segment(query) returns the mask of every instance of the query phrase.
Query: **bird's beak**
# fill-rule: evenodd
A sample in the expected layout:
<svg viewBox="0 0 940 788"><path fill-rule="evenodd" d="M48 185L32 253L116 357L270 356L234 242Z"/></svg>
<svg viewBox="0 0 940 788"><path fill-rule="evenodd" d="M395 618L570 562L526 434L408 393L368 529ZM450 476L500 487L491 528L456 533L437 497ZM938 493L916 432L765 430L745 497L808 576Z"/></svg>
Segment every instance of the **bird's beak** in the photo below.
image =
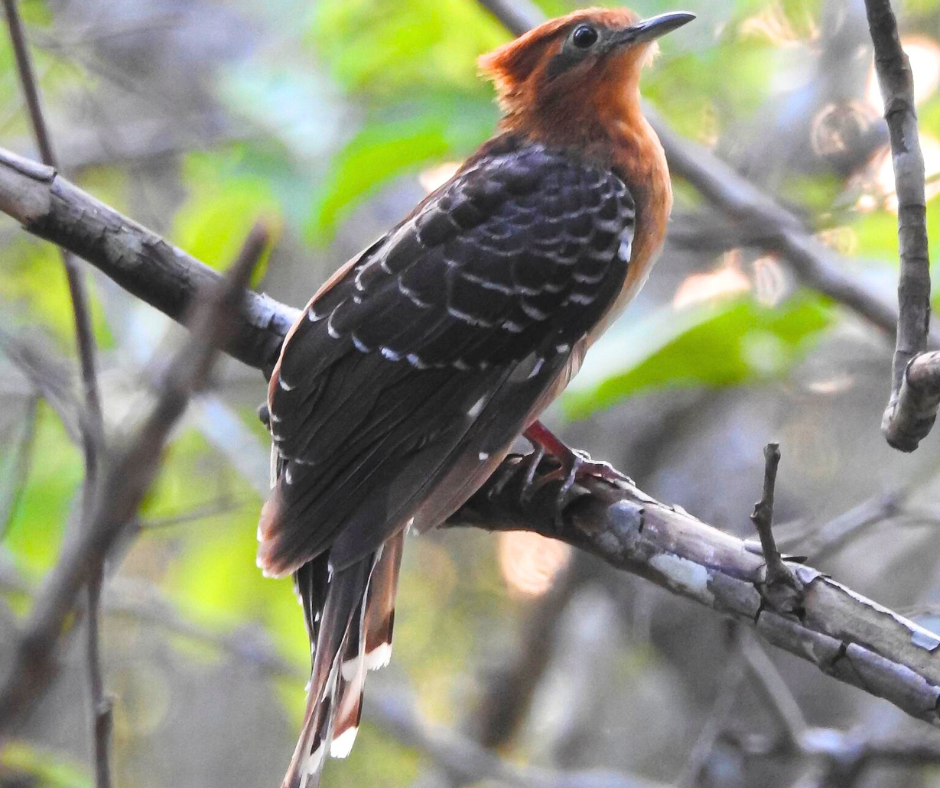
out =
<svg viewBox="0 0 940 788"><path fill-rule="evenodd" d="M662 14L643 20L628 27L621 31L614 40L614 44L632 44L647 43L675 30L696 18L694 14L685 12L672 12Z"/></svg>

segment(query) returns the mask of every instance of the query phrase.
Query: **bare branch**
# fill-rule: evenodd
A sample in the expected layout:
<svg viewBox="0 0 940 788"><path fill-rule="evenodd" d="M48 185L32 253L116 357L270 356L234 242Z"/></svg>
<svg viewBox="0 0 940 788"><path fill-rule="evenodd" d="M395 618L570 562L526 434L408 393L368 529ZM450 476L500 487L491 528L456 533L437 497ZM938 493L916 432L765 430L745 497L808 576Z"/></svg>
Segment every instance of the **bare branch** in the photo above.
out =
<svg viewBox="0 0 940 788"><path fill-rule="evenodd" d="M157 471L167 436L186 408L190 395L205 385L219 344L240 322L240 308L248 278L267 241L267 232L262 226L254 229L224 285L213 287L206 295L203 305L193 322L191 338L169 366L158 401L132 439L114 452L96 495L91 517L80 535L67 544L36 602L23 630L12 665L0 687L0 737L7 735L48 686L55 672L54 658L56 647L78 594L134 516Z"/></svg>
<svg viewBox="0 0 940 788"><path fill-rule="evenodd" d="M762 498L756 503L750 518L758 532L766 567L766 578L764 582L764 596L775 611L783 613L795 613L801 608L803 588L800 582L784 562L776 545L772 529L775 485L780 456L779 444L769 442L764 448L765 468Z"/></svg>
<svg viewBox="0 0 940 788"><path fill-rule="evenodd" d="M129 292L178 322L186 318L197 294L207 287L218 286L223 279L217 272L71 184L54 170L0 149L0 209L21 223L26 230L70 250L96 267ZM224 351L247 364L269 373L277 359L284 336L300 312L261 294L248 292L241 306L242 317L226 340Z"/></svg>
<svg viewBox="0 0 940 788"><path fill-rule="evenodd" d="M764 558L751 552L743 541L714 528L677 509L652 499L634 486L624 483L615 486L598 480L586 481L580 497L565 509L561 524L556 523L554 505L559 485L546 480L530 500L520 501L520 482L528 460L515 454L506 459L501 473L495 474L446 525L473 526L492 531L527 530L564 541L594 554L620 570L635 574L667 589L756 628L768 642L814 664L820 671L888 700L912 716L940 726L940 664L936 659L940 637L845 587L811 567L785 563L804 588L800 606L792 612L775 610L766 592ZM544 460L536 471L540 480L557 467L552 460ZM497 488L492 479L503 480L515 470L511 481Z"/></svg>
<svg viewBox="0 0 940 788"><path fill-rule="evenodd" d="M900 44L897 23L889 0L866 0L865 4L875 55L875 66L885 105L885 117L889 130L898 205L898 228L900 263L898 290L899 314L894 357L891 394L883 419L882 429L889 444L903 451L913 451L932 428L940 402L940 386L933 385L936 375L922 374L916 383L909 380L911 363L926 349L930 320L930 281L925 192L925 165L920 147L911 66ZM927 367L936 366L936 359L931 356Z"/></svg>

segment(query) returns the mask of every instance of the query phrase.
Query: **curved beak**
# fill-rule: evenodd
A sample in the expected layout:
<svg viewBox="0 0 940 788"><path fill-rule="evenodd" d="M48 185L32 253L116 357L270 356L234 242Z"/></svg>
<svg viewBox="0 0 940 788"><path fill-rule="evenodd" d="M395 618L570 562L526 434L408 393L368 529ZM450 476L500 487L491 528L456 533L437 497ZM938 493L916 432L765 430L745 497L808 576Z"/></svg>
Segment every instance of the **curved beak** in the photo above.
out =
<svg viewBox="0 0 940 788"><path fill-rule="evenodd" d="M641 21L625 29L617 35L614 41L615 44L634 44L650 42L683 26L697 17L693 14L686 12L671 12L658 15Z"/></svg>

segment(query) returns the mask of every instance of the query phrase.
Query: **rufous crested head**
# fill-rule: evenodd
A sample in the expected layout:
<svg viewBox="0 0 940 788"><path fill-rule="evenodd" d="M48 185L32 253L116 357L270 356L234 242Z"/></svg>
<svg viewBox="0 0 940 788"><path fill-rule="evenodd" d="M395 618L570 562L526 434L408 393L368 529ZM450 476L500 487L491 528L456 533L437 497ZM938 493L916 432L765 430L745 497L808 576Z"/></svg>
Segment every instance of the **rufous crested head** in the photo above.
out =
<svg viewBox="0 0 940 788"><path fill-rule="evenodd" d="M480 69L496 86L499 103L505 114L504 127L533 133L537 136L573 133L588 120L585 113L614 116L628 110L631 102L638 106L638 86L640 70L655 47L655 39L693 20L695 15L683 12L668 13L643 20L629 8L588 8L548 21L513 41L479 58Z"/></svg>

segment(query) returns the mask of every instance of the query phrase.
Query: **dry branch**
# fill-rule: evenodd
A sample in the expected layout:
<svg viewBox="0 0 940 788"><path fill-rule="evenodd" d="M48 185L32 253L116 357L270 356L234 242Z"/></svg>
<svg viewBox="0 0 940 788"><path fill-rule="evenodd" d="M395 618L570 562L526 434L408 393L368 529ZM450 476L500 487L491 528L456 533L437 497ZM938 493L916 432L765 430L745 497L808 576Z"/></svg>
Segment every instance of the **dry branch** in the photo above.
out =
<svg viewBox="0 0 940 788"><path fill-rule="evenodd" d="M889 445L903 451L912 452L932 428L940 401L940 386L935 385L937 357L920 358L926 348L930 321L930 276L926 221L925 166L920 147L911 67L907 56L901 47L896 20L889 0L866 0L866 10L875 53L875 66L885 105L885 117L889 130L898 205L898 228L900 263L898 290L899 314L893 366L891 395L883 419L882 428Z"/></svg>
<svg viewBox="0 0 940 788"><path fill-rule="evenodd" d="M553 508L558 485L547 481L529 501L520 501L519 485L511 482L498 489L491 479L447 524L479 527L492 531L529 530L591 552L615 567L640 576L672 592L755 627L768 642L810 662L825 673L888 700L912 716L940 725L940 637L851 590L809 567L786 563L804 589L795 613L778 613L766 595L766 569L763 557L750 551L743 541L702 522L683 511L650 498L634 486L625 483L615 486L596 479L588 483L581 497L566 509L561 527L556 524ZM544 460L538 471L539 478L553 469L552 460ZM522 468L523 462L517 454L504 462Z"/></svg>
<svg viewBox="0 0 940 788"><path fill-rule="evenodd" d="M85 259L129 292L175 320L182 322L187 316L197 294L223 281L220 274L150 231L97 200L57 174L55 170L0 149L0 210L18 221L28 232L51 241ZM283 338L299 311L256 293L248 292L241 308L242 319L222 347L225 352L251 366L270 372L277 358Z"/></svg>

